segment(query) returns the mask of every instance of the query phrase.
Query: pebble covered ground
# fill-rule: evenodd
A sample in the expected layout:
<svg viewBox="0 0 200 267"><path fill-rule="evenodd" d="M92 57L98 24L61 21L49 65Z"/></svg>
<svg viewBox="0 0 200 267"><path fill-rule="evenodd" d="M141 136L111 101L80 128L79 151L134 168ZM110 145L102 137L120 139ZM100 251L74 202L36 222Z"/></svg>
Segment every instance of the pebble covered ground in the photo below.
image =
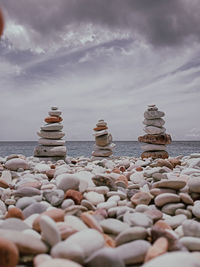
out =
<svg viewBox="0 0 200 267"><path fill-rule="evenodd" d="M11 155L5 158L0 158L0 267L24 266L47 267L76 267L80 266L93 267L122 267L126 266L163 267L180 267L185 266L196 267L200 266L200 154L196 153L189 156L156 160L125 157L108 159L76 158L68 158L54 162L46 162L33 157L26 157L22 155Z"/></svg>

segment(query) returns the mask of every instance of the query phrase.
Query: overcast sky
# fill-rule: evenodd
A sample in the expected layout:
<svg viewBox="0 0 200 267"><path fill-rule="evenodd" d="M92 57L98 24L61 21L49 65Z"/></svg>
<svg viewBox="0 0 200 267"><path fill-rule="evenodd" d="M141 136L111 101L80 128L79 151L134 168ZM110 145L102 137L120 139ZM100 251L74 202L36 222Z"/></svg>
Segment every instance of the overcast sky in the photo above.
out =
<svg viewBox="0 0 200 267"><path fill-rule="evenodd" d="M0 140L38 140L36 133L39 129L51 106L56 105L62 110L66 135L66 140L93 140L92 130L99 118L107 121L114 140L137 140L138 135L143 135L143 114L147 104L156 104L165 114L167 132L171 134L173 140L200 140L200 0L47 0L0 0L0 5L4 14L6 25L3 37L0 42Z"/></svg>

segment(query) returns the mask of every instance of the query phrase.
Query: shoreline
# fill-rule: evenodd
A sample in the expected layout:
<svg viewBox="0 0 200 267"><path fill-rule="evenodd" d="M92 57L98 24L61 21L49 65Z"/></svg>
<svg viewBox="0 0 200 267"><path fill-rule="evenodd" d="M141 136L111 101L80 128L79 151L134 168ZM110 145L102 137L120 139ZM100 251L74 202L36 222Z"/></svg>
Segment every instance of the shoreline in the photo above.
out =
<svg viewBox="0 0 200 267"><path fill-rule="evenodd" d="M24 266L44 267L49 265L72 264L68 266L101 266L101 262L106 262L107 266L115 266L124 267L129 264L146 267L159 266L169 260L172 267L179 266L184 258L188 258L190 265L199 260L197 256L191 252L200 252L200 236L196 229L200 229L200 178L200 153L194 153L189 156L179 156L175 158L151 160L128 156L97 159L89 157L66 157L66 160L59 160L55 162L41 160L34 157L26 157L22 155L10 155L0 159L0 234L7 244L15 246L15 256L13 250L8 248L11 257ZM32 242L28 242L31 237Z"/></svg>

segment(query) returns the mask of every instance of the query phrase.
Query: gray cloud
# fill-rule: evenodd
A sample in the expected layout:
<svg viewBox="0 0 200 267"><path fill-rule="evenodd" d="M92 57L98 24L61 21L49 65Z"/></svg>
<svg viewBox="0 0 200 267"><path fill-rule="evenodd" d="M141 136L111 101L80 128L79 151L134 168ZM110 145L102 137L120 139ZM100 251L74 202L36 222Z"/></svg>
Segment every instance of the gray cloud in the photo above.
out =
<svg viewBox="0 0 200 267"><path fill-rule="evenodd" d="M55 37L59 39L60 34L67 28L69 30L71 26L78 25L85 23L90 23L124 31L129 31L133 36L138 34L143 37L152 44L158 46L171 46L183 43L190 37L194 37L196 40L200 40L200 9L199 0L122 0L61 0L57 1L51 0L7 0L2 3L7 17L25 26L30 30L32 35L38 40L42 38L49 40L55 41Z"/></svg>

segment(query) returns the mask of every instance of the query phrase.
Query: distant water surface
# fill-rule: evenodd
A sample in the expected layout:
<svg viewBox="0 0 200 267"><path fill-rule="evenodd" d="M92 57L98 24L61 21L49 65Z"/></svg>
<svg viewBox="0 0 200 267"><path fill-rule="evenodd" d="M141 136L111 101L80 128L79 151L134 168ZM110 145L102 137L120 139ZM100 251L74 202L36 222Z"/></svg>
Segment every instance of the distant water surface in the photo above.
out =
<svg viewBox="0 0 200 267"><path fill-rule="evenodd" d="M19 142L0 142L0 156L3 157L7 156L11 154L22 154L26 156L32 156L34 148L37 144L37 142L29 141ZM173 141L172 144L167 146L167 149L170 155L170 156L187 155L194 153L200 153L200 141ZM86 157L90 156L93 149L94 141L66 141L67 151L67 155L73 157L86 156ZM114 151L114 155L119 156L132 156L139 157L142 152L140 148L140 144L136 141L115 141L116 147Z"/></svg>

